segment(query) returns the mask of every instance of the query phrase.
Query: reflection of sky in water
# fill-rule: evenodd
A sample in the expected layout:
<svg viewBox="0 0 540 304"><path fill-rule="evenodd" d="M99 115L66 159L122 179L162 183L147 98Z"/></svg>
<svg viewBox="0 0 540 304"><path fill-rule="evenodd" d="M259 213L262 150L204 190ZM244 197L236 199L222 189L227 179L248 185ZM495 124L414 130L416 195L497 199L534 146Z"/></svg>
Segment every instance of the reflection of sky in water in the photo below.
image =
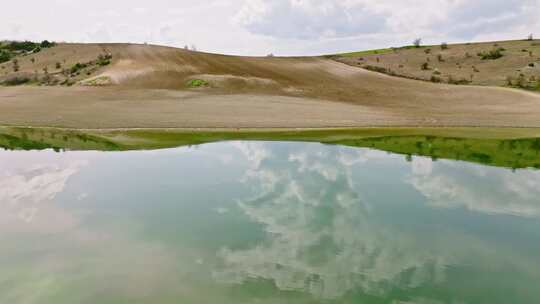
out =
<svg viewBox="0 0 540 304"><path fill-rule="evenodd" d="M253 303L300 302L302 298L277 291L301 291L313 299L355 301L378 297L389 303L501 303L505 300L539 301L540 295L535 286L540 280L539 258L540 170L510 170L451 161L415 157L408 163L404 157L377 151L316 144L252 142L231 142L160 151L111 153L88 152L0 152L0 240L3 248L0 258L0 302L23 303L90 303L97 299L146 303L149 299L166 303L185 302ZM253 294L252 289L268 289L261 281L273 282L272 292ZM505 286L493 292L493 286Z"/></svg>

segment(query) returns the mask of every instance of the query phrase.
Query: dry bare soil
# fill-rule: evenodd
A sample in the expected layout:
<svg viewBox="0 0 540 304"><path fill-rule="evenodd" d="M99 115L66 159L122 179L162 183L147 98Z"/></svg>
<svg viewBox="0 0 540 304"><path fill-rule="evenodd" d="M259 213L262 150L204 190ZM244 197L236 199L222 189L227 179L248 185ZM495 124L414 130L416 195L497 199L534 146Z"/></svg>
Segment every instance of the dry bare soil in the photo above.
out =
<svg viewBox="0 0 540 304"><path fill-rule="evenodd" d="M35 54L18 57L19 71L12 71L12 61L0 65L0 82L15 77L27 77L36 83L42 82L46 68L49 86L32 84L20 86L0 87L0 125L81 128L291 128L391 126L457 126L540 127L540 94L515 89L437 84L395 77L369 71L325 57L241 57L210 54L160 46L124 44L60 44ZM112 55L111 63L104 66L94 64L97 57L104 54ZM87 65L73 73L71 67L78 63ZM59 83L71 84L62 87Z"/></svg>

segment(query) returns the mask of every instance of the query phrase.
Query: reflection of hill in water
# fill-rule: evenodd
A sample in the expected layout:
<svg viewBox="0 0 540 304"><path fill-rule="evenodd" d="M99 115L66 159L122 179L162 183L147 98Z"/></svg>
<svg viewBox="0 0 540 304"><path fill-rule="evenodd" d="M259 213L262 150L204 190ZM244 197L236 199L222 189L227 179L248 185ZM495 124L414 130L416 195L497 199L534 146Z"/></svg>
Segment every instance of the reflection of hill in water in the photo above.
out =
<svg viewBox="0 0 540 304"><path fill-rule="evenodd" d="M401 137L382 137L340 141L341 144L360 147L368 147L401 154L427 156L437 159L439 158L446 159L460 160L496 166L511 168L540 168L540 139L516 139L510 140L450 138L427 136L405 136Z"/></svg>
<svg viewBox="0 0 540 304"><path fill-rule="evenodd" d="M225 140L256 140L321 142L323 143L372 148L400 154L426 156L436 159L445 159L460 160L494 166L510 168L540 168L540 138L520 139L486 139L408 135L390 136L382 131L377 135L367 135L348 133L342 131L300 132L199 132L136 131L88 132L70 130L50 129L15 128L0 128L0 148L9 149L38 150L44 149L93 150L111 151L166 148L207 143Z"/></svg>

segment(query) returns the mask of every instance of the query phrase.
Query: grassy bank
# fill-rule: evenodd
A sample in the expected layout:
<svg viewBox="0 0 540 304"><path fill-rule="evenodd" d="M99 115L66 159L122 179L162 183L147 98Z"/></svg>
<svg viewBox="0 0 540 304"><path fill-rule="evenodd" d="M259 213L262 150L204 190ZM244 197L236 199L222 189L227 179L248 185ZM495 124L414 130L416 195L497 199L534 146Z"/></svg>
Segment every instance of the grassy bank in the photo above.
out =
<svg viewBox="0 0 540 304"><path fill-rule="evenodd" d="M119 151L168 148L231 140L298 141L371 148L405 155L407 157L414 155L426 156L435 159L453 159L511 168L540 167L540 129L518 128L376 128L350 129L274 130L176 130L172 129L102 130L75 130L44 128L18 128L2 127L0 131L0 147L7 149L40 150L42 149Z"/></svg>

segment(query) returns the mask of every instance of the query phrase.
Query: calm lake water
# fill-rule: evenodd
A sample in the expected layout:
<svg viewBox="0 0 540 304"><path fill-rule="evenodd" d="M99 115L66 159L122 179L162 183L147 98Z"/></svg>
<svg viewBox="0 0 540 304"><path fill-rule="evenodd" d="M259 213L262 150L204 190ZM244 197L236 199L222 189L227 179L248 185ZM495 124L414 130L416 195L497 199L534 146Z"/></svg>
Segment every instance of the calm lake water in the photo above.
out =
<svg viewBox="0 0 540 304"><path fill-rule="evenodd" d="M464 162L398 155L374 150L307 143L266 142L225 142L157 151L112 152L0 151L0 303L48 304L79 303L165 303L435 303L540 303L540 170L526 169L512 170Z"/></svg>

